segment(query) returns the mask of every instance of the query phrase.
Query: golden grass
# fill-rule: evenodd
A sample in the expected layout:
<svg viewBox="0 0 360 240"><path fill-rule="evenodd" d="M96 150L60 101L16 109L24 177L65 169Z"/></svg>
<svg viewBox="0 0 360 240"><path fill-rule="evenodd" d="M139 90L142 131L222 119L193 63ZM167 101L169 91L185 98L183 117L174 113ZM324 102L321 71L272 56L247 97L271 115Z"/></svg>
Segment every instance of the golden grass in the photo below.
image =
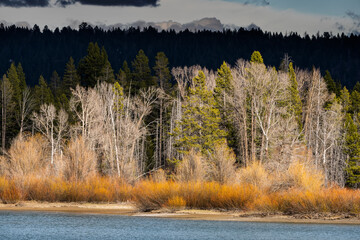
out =
<svg viewBox="0 0 360 240"><path fill-rule="evenodd" d="M167 208L168 208L173 211L180 210L184 209L186 206L186 202L182 197L178 196L174 196L174 197L169 198L167 202L166 203Z"/></svg>
<svg viewBox="0 0 360 240"><path fill-rule="evenodd" d="M328 189L324 188L314 191L306 190L299 188L293 188L278 192L262 191L257 187L251 184L245 185L236 184L230 185L225 185L214 182L173 182L171 181L158 183L150 181L142 181L135 186L133 190L133 199L139 208L144 211L159 209L164 207L169 208L176 207L178 201L180 206L184 203L187 208L214 209L259 211L266 212L280 212L286 214L315 213L349 213L360 214L360 191L356 190L344 189L336 187Z"/></svg>
<svg viewBox="0 0 360 240"><path fill-rule="evenodd" d="M19 200L20 199L20 195L19 188L18 188L13 180L10 180L4 177L0 177L0 201L1 199L3 203L13 203Z"/></svg>
<svg viewBox="0 0 360 240"><path fill-rule="evenodd" d="M32 200L53 202L57 201L66 202L121 202L130 200L131 196L132 188L130 185L126 184L121 181L114 178L94 176L82 181L66 181L59 177L47 178L42 178L34 176L27 176L22 178L10 179L3 177L0 178L0 198L4 203L15 202L19 200Z"/></svg>
<svg viewBox="0 0 360 240"><path fill-rule="evenodd" d="M14 178L0 177L0 199L5 203L12 203L22 200L33 200L53 202L57 201L68 202L114 202L133 201L141 211L148 211L163 208L167 208L174 211L186 208L230 210L258 211L271 213L296 214L327 213L335 213L360 214L360 191L336 187L328 188L309 188L295 187L275 192L270 189L265 190L255 185L246 183L222 184L215 182L186 182L142 180L133 186L115 178L94 176L81 181L68 181L61 178L42 178L35 176L27 176L20 178Z"/></svg>

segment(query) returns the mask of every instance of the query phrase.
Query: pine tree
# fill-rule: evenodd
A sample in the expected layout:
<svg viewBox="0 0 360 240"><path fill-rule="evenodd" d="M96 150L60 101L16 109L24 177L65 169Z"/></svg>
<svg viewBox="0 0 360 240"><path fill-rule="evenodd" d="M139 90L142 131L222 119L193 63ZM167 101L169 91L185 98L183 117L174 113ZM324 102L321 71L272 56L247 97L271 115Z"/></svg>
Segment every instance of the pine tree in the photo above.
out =
<svg viewBox="0 0 360 240"><path fill-rule="evenodd" d="M325 81L328 91L331 93L335 93L337 97L338 96L340 95L340 91L337 86L337 85L331 76L330 72L327 70L325 71L324 80Z"/></svg>
<svg viewBox="0 0 360 240"><path fill-rule="evenodd" d="M133 77L134 83L133 85L137 88L143 88L147 87L154 86L156 85L156 81L154 79L151 74L151 70L149 66L149 60L147 56L145 54L143 50L140 50L132 63L133 71Z"/></svg>
<svg viewBox="0 0 360 240"><path fill-rule="evenodd" d="M71 56L65 68L64 75L62 83L62 92L67 96L65 97L70 98L71 94L71 89L75 89L78 84L80 84L80 79L75 66L74 61L72 57Z"/></svg>
<svg viewBox="0 0 360 240"><path fill-rule="evenodd" d="M113 89L115 96L115 100L116 98L114 105L115 111L119 114L121 114L123 112L124 106L124 94L123 89L119 83L115 81Z"/></svg>
<svg viewBox="0 0 360 240"><path fill-rule="evenodd" d="M60 92L61 86L60 88L61 84L61 79L57 72L55 70L52 74L52 75L50 79L50 88L54 96L58 96Z"/></svg>
<svg viewBox="0 0 360 240"><path fill-rule="evenodd" d="M207 89L205 83L205 75L201 70L198 75L193 80L193 86L189 90L189 96L187 96L187 101L183 107L184 111L181 121L177 125L174 132L177 139L176 144L180 153L185 153L192 149L200 151L204 154L208 154L214 150L214 146L218 143L222 143L225 141L226 133L225 131L220 129L219 125L221 120L219 111L216 107L216 103L212 92Z"/></svg>
<svg viewBox="0 0 360 240"><path fill-rule="evenodd" d="M19 85L22 93L24 91L27 86L26 83L26 77L22 67L21 63L18 63L17 69L17 73L19 80Z"/></svg>
<svg viewBox="0 0 360 240"><path fill-rule="evenodd" d="M18 75L17 70L14 63L13 62L7 72L7 77L10 82L12 86L13 92L13 99L14 103L16 103L20 100L21 96L20 81Z"/></svg>
<svg viewBox="0 0 360 240"><path fill-rule="evenodd" d="M352 114L357 115L359 112L360 114L360 93L358 91L354 90L353 90L350 96L352 106L351 104L351 110L350 110Z"/></svg>
<svg viewBox="0 0 360 240"><path fill-rule="evenodd" d="M360 82L356 82L356 83L353 88L352 90L355 91L353 90L360 92Z"/></svg>
<svg viewBox="0 0 360 240"><path fill-rule="evenodd" d="M87 52L87 56L81 59L79 63L78 72L81 78L82 84L89 87L93 87L99 82L103 81L110 82L114 82L113 70L109 61L108 60L108 56L104 48L100 49L97 43L90 42Z"/></svg>
<svg viewBox="0 0 360 240"><path fill-rule="evenodd" d="M340 100L343 110L344 113L348 113L351 109L352 104L351 101L350 94L346 87L344 87L341 91L340 96Z"/></svg>
<svg viewBox="0 0 360 240"><path fill-rule="evenodd" d="M154 69L156 76L158 84L162 90L166 91L170 89L170 82L171 76L169 68L169 63L168 59L165 54L166 53L160 52L158 52L155 58L155 65L153 69Z"/></svg>
<svg viewBox="0 0 360 240"><path fill-rule="evenodd" d="M59 109L64 109L69 115L70 117L70 111L69 100L64 93L62 94L61 95L57 97L57 101L56 108Z"/></svg>
<svg viewBox="0 0 360 240"><path fill-rule="evenodd" d="M2 145L2 153L5 153L5 151L7 144L7 135L8 121L11 116L12 116L12 112L14 104L12 100L13 98L13 94L12 85L6 75L4 75L2 79L1 86L1 93L2 113L2 129L1 133L2 141L1 147Z"/></svg>
<svg viewBox="0 0 360 240"><path fill-rule="evenodd" d="M226 97L226 95L230 95L233 87L232 86L233 79L232 74L230 69L224 61L221 67L217 71L216 86L214 90L215 97L218 103L224 107L225 107Z"/></svg>
<svg viewBox="0 0 360 240"><path fill-rule="evenodd" d="M122 68L120 68L118 74L116 75L116 79L123 88L124 90L124 92L128 92L131 84L132 84L132 76L130 68L129 69L127 61L124 61L123 64Z"/></svg>
<svg viewBox="0 0 360 240"><path fill-rule="evenodd" d="M353 119L350 114L346 114L345 127L345 152L348 156L347 169L346 167L347 178L346 185L352 187L360 187L360 144L359 123L359 119L360 115L357 115L355 121Z"/></svg>
<svg viewBox="0 0 360 240"><path fill-rule="evenodd" d="M105 63L104 64L102 67L102 69L100 75L100 81L106 82L109 83L115 83L115 77L114 72L110 63L108 59L108 56L106 51L104 47L102 47L101 53L101 57Z"/></svg>
<svg viewBox="0 0 360 240"><path fill-rule="evenodd" d="M18 130L16 126L16 118L19 116L20 112L20 107L22 99L22 92L20 84L20 80L18 74L17 69L14 63L13 62L7 72L8 80L10 82L12 91L12 97L11 102L12 108L7 111L7 116L8 120L6 125L7 129L7 135L10 139L14 137L18 134Z"/></svg>
<svg viewBox="0 0 360 240"><path fill-rule="evenodd" d="M129 82L131 81L132 76L131 71L128 65L128 63L129 62L125 61L123 63L122 69L124 72L126 77L126 81Z"/></svg>
<svg viewBox="0 0 360 240"><path fill-rule="evenodd" d="M251 56L251 58L250 62L253 63L259 63L263 64L264 62L262 57L259 51L254 51Z"/></svg>
<svg viewBox="0 0 360 240"><path fill-rule="evenodd" d="M44 80L43 76L40 76L39 80L39 84L35 86L35 110L37 111L39 110L41 105L46 104L53 104L54 102L54 98L52 94L51 90L48 86L45 79Z"/></svg>
<svg viewBox="0 0 360 240"><path fill-rule="evenodd" d="M290 107L292 114L294 114L297 124L298 124L299 132L301 132L303 128L302 119L302 104L299 93L298 88L298 84L296 79L296 75L294 70L292 62L290 62L289 67L289 72L290 84L289 88L290 96Z"/></svg>
<svg viewBox="0 0 360 240"><path fill-rule="evenodd" d="M227 129L228 133L227 139L230 146L235 148L236 136L236 132L234 128L232 117L232 111L228 103L228 98L232 98L233 92L233 77L230 69L224 61L221 66L217 71L217 78L215 79L216 85L214 91L214 95L216 103L216 106L219 110L222 121L221 124L224 129Z"/></svg>

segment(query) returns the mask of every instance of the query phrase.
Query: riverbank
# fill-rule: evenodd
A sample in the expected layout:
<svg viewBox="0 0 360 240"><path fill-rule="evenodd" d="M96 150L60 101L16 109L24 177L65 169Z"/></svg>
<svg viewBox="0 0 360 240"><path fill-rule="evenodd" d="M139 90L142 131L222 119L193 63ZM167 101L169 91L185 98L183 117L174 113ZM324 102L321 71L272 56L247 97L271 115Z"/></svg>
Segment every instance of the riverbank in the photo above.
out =
<svg viewBox="0 0 360 240"><path fill-rule="evenodd" d="M127 202L114 204L72 203L67 203L57 202L53 203L30 201L25 201L12 204L0 204L0 211L16 211L20 212L24 211L41 212L56 212L82 214L104 214L119 215L139 217L148 217L163 218L183 220L196 220L219 221L230 221L253 222L276 223L290 223L313 224L343 224L360 225L360 215L342 214L329 214L325 213L285 215L279 214L268 214L259 212L241 211L241 212L230 211L202 210L196 209L187 209L175 211L171 211L167 209L162 209L149 212L140 212L134 204Z"/></svg>

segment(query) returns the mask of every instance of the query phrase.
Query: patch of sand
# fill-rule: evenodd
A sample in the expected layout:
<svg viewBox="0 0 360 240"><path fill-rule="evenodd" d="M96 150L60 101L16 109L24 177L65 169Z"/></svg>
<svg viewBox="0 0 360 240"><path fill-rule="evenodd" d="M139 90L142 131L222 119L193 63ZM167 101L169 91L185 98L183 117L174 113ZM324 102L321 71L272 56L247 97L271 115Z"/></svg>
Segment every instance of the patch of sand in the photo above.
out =
<svg viewBox="0 0 360 240"><path fill-rule="evenodd" d="M53 203L30 201L21 202L14 204L0 204L0 211L36 211L57 212L80 213L106 214L130 215L130 216L137 212L136 208L133 204L129 203L120 203L116 204L110 203L103 204L81 203L63 203L57 202Z"/></svg>

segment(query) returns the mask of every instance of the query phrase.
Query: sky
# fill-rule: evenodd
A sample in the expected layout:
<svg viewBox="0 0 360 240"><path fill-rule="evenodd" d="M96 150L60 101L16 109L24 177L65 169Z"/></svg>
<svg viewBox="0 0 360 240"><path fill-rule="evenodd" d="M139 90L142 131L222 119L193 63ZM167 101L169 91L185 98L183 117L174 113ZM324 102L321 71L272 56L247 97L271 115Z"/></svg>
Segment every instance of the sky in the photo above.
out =
<svg viewBox="0 0 360 240"><path fill-rule="evenodd" d="M246 27L255 25L266 31L287 33L293 32L313 34L326 32L350 34L348 33L360 34L360 0L225 0L0 0L0 22L7 24L15 24L23 26L32 26L37 23L41 28L46 24L52 29L65 26L77 27L83 21L104 27L119 26L138 26L155 25L165 30L170 26L177 26L179 30L185 27L217 29L224 27ZM198 21L204 18L206 20Z"/></svg>

